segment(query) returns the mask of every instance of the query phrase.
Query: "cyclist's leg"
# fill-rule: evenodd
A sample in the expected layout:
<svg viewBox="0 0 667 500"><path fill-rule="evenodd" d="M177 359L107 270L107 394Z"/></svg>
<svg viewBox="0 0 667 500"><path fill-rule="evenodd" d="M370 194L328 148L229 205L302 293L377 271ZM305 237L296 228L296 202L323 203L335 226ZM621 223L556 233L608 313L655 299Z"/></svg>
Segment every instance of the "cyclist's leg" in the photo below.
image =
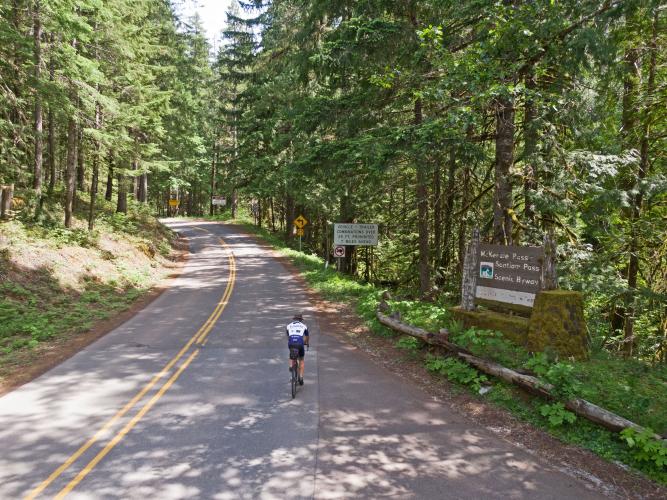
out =
<svg viewBox="0 0 667 500"><path fill-rule="evenodd" d="M294 363L294 361L291 356L291 351L292 345L290 344L288 344L288 364L290 373L293 369Z"/></svg>

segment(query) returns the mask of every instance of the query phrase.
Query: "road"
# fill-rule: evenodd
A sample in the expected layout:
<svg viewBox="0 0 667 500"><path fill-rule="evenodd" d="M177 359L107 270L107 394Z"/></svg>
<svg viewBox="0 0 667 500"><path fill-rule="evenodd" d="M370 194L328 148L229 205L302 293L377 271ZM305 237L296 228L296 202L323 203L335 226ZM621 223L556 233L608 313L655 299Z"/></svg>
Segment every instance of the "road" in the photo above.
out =
<svg viewBox="0 0 667 500"><path fill-rule="evenodd" d="M216 499L299 498L600 498L600 493L474 424L391 373L367 361L366 356L319 328L317 316L299 282L269 251L231 226L201 222L170 220L166 223L189 239L191 254L183 271L168 290L129 321L36 380L0 398L0 498L212 498ZM306 358L306 379L295 400L291 400L284 328L294 312L302 312L311 332L311 348Z"/></svg>

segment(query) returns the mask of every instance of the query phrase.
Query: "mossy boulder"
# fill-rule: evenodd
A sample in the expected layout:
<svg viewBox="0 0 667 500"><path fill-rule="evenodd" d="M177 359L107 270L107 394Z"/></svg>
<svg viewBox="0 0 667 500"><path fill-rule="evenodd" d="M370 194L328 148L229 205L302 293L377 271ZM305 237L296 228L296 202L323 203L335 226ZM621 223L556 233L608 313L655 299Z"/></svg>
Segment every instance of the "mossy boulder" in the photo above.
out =
<svg viewBox="0 0 667 500"><path fill-rule="evenodd" d="M526 348L534 352L542 352L548 349L556 352L563 357L573 357L577 359L582 359L588 357L588 343L583 308L583 296L578 292L563 290L551 290L537 293L529 323Z"/></svg>
<svg viewBox="0 0 667 500"><path fill-rule="evenodd" d="M474 327L478 328L498 331L502 332L505 337L520 346L526 347L529 323L529 319L515 315L511 315L485 310L467 311L458 306L450 309L454 318L462 322L465 328L469 328Z"/></svg>

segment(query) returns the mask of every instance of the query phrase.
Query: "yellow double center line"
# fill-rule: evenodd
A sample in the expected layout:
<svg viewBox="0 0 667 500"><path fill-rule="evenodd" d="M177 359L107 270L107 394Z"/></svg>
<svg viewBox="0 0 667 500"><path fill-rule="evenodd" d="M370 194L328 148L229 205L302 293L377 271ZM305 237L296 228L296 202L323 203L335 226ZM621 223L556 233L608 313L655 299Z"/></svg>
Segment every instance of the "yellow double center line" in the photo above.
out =
<svg viewBox="0 0 667 500"><path fill-rule="evenodd" d="M150 380L148 384L111 418L85 443L46 479L26 496L25 500L34 499L103 436L114 424L134 407L155 385L158 381L164 377L195 343L199 346L206 344L208 335L224 310L231 296L234 285L236 273L236 266L234 256L230 250L228 258L229 268L229 276L225 292L212 313L203 325L173 358L169 361L165 367ZM85 467L58 494L55 498L62 498L74 488L123 438L143 417L166 392L199 353L201 347L197 347L170 378L163 385L158 391L141 409ZM220 238L220 243L228 249L227 244ZM200 228L195 228L203 231L208 232Z"/></svg>

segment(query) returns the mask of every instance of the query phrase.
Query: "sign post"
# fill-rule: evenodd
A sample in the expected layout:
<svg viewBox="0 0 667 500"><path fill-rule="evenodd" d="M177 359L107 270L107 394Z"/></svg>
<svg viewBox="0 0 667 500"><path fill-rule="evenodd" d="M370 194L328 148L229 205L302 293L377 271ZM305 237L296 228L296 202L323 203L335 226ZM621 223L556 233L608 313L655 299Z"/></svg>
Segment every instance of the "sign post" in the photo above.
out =
<svg viewBox="0 0 667 500"><path fill-rule="evenodd" d="M178 199L172 198L169 201L169 205L171 214L172 216L175 211L176 215L178 213L178 209L180 202Z"/></svg>
<svg viewBox="0 0 667 500"><path fill-rule="evenodd" d="M297 228L296 233L299 237L299 252L301 252L301 239L304 234L304 230L303 228L308 224L308 220L302 215L299 215L294 221L294 226Z"/></svg>

